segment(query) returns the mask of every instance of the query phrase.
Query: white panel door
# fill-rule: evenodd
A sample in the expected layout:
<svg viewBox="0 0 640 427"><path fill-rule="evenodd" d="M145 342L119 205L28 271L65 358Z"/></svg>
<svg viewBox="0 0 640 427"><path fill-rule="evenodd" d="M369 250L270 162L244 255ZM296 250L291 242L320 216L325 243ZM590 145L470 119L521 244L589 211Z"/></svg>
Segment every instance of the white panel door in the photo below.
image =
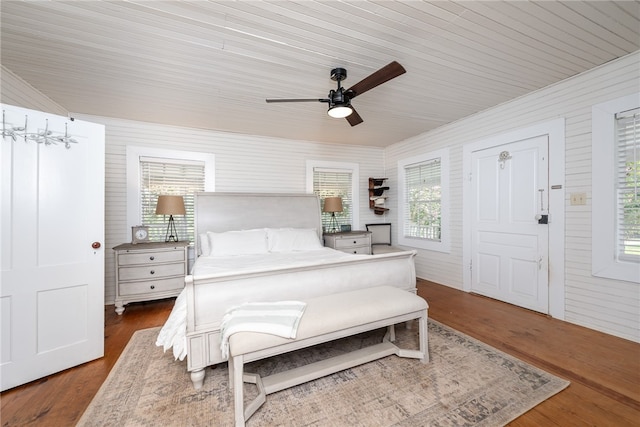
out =
<svg viewBox="0 0 640 427"><path fill-rule="evenodd" d="M545 135L472 152L472 201L473 211L471 225L472 239L471 291L540 312L548 313L548 226L545 222L548 216L548 137Z"/></svg>
<svg viewBox="0 0 640 427"><path fill-rule="evenodd" d="M1 389L5 390L102 356L104 349L104 196L104 126L6 105L2 105L4 123L1 153L1 239L0 326L0 373ZM15 139L10 135L13 127L26 127L28 133L51 132L50 136L65 138L65 125L75 141L67 150L63 141L50 145L23 138L20 130Z"/></svg>

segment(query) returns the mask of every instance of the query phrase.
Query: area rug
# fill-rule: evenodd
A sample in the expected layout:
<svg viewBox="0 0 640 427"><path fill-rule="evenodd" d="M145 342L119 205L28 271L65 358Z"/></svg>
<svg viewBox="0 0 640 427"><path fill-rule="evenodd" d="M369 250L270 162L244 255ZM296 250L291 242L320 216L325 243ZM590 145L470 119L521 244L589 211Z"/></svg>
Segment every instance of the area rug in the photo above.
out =
<svg viewBox="0 0 640 427"><path fill-rule="evenodd" d="M428 326L430 362L424 365L418 360L390 356L267 396L267 401L247 422L247 427L268 426L497 426L504 425L565 388L570 383L430 319ZM83 415L78 426L233 426L233 400L228 388L228 373L226 363L207 369L203 389L195 390L186 371L186 362L176 362L170 352L164 353L155 343L159 328L136 331L99 391ZM246 365L245 371L258 373L264 376L316 360L333 356L379 342L385 330L378 330ZM416 326L407 329L402 325L396 328L397 341L402 348L418 348ZM255 396L254 385L246 384L245 391L247 401Z"/></svg>

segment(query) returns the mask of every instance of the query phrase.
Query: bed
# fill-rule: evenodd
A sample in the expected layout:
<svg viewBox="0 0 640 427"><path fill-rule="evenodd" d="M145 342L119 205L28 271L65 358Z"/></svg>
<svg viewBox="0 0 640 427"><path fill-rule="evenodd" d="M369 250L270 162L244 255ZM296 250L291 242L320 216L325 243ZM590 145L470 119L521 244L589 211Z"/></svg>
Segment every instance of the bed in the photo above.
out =
<svg viewBox="0 0 640 427"><path fill-rule="evenodd" d="M405 251L379 255L353 255L323 247L320 201L314 194L230 193L196 193L195 216L198 256L190 274L185 278L185 286L158 337L157 344L167 350L171 348L176 359L187 359L187 369L196 388L200 388L204 380L204 368L226 361L221 355L219 325L226 311L230 308L246 302L295 300L377 286L394 286L412 292L416 291L415 251Z"/></svg>

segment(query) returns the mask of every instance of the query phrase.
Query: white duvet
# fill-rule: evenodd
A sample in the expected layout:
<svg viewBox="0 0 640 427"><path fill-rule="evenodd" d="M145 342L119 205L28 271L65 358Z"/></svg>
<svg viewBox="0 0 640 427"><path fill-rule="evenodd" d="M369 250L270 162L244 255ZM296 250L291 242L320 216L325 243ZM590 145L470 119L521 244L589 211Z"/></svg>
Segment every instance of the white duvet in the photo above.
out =
<svg viewBox="0 0 640 427"><path fill-rule="evenodd" d="M370 255L355 255L345 253L328 248L322 248L317 250L307 251L280 252L249 255L199 257L194 265L192 273L195 277L223 277L227 275L231 276L241 273L247 273L265 271L275 271L287 267L297 267L319 265L329 262L347 258L352 259L356 257L370 257ZM166 351L172 348L174 357L182 361L187 355L186 337L187 305L184 289L177 298L173 309L167 321L161 330L156 341L156 345L162 347Z"/></svg>

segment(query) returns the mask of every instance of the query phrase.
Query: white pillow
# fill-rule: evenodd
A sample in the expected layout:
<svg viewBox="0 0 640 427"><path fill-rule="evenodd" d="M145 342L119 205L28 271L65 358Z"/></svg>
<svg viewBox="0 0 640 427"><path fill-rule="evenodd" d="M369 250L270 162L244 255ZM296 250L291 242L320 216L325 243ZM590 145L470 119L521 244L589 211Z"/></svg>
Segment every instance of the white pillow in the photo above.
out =
<svg viewBox="0 0 640 427"><path fill-rule="evenodd" d="M209 240L207 233L202 233L198 235L199 239L199 243L200 255L205 256L205 257L210 255L211 250Z"/></svg>
<svg viewBox="0 0 640 427"><path fill-rule="evenodd" d="M267 236L265 228L253 230L231 231L220 233L209 232L207 233L211 250L210 255L213 256L239 255L260 254L267 253Z"/></svg>
<svg viewBox="0 0 640 427"><path fill-rule="evenodd" d="M316 229L302 229L282 228L280 229L267 229L267 233L268 247L270 252L283 252L302 251L323 249Z"/></svg>

